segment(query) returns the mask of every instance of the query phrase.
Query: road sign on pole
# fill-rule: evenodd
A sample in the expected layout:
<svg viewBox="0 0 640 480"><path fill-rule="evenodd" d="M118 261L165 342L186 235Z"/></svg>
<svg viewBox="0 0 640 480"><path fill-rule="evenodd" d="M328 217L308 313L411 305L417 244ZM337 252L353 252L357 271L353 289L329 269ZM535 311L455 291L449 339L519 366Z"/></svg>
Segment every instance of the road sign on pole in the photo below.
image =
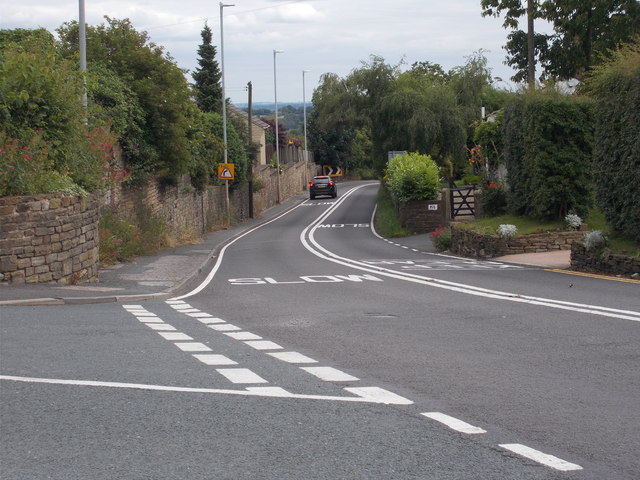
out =
<svg viewBox="0 0 640 480"><path fill-rule="evenodd" d="M218 178L225 180L234 180L234 163L218 163Z"/></svg>

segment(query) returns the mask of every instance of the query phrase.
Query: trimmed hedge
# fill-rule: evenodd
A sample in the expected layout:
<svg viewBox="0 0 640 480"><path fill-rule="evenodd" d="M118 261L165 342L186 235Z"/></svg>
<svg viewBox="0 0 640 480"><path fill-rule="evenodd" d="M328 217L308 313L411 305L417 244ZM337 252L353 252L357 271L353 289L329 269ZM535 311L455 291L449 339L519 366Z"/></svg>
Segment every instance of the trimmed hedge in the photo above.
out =
<svg viewBox="0 0 640 480"><path fill-rule="evenodd" d="M509 209L517 214L527 215L541 220L562 218L571 211L583 217L586 216L592 204L592 186L591 175L592 135L591 119L593 102L589 98L564 96L556 92L542 92L536 91L519 96L506 104L503 122L504 148L509 182Z"/></svg>
<svg viewBox="0 0 640 480"><path fill-rule="evenodd" d="M594 180L598 203L611 227L640 242L640 61L640 42L625 47L614 54L609 61L596 68L588 81L588 90L596 100L595 119L595 141L593 162Z"/></svg>

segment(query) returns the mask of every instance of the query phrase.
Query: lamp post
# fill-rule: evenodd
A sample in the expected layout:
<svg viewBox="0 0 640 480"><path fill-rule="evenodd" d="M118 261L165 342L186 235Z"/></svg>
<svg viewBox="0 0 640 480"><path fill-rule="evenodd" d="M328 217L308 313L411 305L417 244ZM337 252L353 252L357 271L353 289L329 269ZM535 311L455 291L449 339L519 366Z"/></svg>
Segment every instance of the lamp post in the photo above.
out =
<svg viewBox="0 0 640 480"><path fill-rule="evenodd" d="M84 115L84 125L88 124L87 114L88 102L86 83L87 60L86 55L86 30L85 7L85 0L79 0L79 42L80 64L80 68L83 78L82 104Z"/></svg>
<svg viewBox="0 0 640 480"><path fill-rule="evenodd" d="M306 99L305 76L306 73L310 72L310 70L302 70L303 88L303 122L304 144L304 150L303 150L305 161L305 180L308 185L308 161L307 138L307 130L306 107Z"/></svg>
<svg viewBox="0 0 640 480"><path fill-rule="evenodd" d="M224 4L219 2L220 12L221 59L221 75L222 97L223 130L224 156L224 164L228 163L227 129L226 106L225 79L224 56L223 16L223 8L234 6L233 4ZM231 216L230 211L229 188L229 184L228 180L225 180L225 191L227 215L227 223L230 227Z"/></svg>
<svg viewBox="0 0 640 480"><path fill-rule="evenodd" d="M275 130L276 152L277 186L277 202L279 205L281 200L280 185L280 161L279 142L278 119L277 85L276 64L276 54L283 53L283 50L275 50L274 48L273 53L274 86L275 115Z"/></svg>

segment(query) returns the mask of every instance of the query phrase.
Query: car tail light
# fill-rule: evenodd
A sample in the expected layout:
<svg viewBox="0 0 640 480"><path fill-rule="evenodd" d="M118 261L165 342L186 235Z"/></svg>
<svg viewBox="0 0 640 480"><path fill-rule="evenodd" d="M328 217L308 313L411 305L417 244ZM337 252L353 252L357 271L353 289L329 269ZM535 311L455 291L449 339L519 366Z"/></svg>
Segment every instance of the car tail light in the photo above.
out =
<svg viewBox="0 0 640 480"><path fill-rule="evenodd" d="M309 186L312 187L314 186L314 182L309 182Z"/></svg>
<svg viewBox="0 0 640 480"><path fill-rule="evenodd" d="M329 186L334 186L334 182L332 181L330 181L329 184Z"/></svg>

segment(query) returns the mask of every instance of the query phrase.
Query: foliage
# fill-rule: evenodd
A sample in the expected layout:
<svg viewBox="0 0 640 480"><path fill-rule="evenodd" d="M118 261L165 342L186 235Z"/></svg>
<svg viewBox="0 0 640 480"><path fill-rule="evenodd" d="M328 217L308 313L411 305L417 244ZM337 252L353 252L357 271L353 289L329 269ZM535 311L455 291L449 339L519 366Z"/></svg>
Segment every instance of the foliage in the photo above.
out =
<svg viewBox="0 0 640 480"><path fill-rule="evenodd" d="M452 240L450 228L441 226L438 226L435 231L430 233L434 246L440 251L445 251L450 249Z"/></svg>
<svg viewBox="0 0 640 480"><path fill-rule="evenodd" d="M562 79L579 78L619 43L629 41L640 32L640 3L636 0L592 0L588 2L581 0L543 0L534 3L533 18L546 20L553 25L553 34L538 34L534 36L535 53L542 68L540 79L551 78ZM503 12L505 16L504 27L512 30L505 48L507 52L507 64L515 68L518 72L512 77L514 81L524 81L527 77L528 56L527 45L527 33L518 28L520 20L527 12L525 0L481 0L484 16L498 16Z"/></svg>
<svg viewBox="0 0 640 480"><path fill-rule="evenodd" d="M502 238L506 238L507 239L511 238L517 234L517 228L515 225L511 224L500 224L497 230L498 235Z"/></svg>
<svg viewBox="0 0 640 480"><path fill-rule="evenodd" d="M571 230L578 230L582 224L582 219L580 216L573 214L569 214L565 216L565 221L567 225L567 228Z"/></svg>
<svg viewBox="0 0 640 480"><path fill-rule="evenodd" d="M482 186L481 205L483 214L492 217L503 215L507 210L507 196L505 186L497 181L493 182L488 182Z"/></svg>
<svg viewBox="0 0 640 480"><path fill-rule="evenodd" d="M222 119L219 114L205 113L198 110L191 115L193 115L194 120L188 132L189 143L192 160L189 172L192 185L199 190L203 190L207 185L217 183L217 169L218 163L223 161L224 149L224 145L221 136L215 133L221 130Z"/></svg>
<svg viewBox="0 0 640 480"><path fill-rule="evenodd" d="M231 188L237 188L247 180L249 166L246 151L246 145L244 141L238 133L231 122L227 123L227 163L234 163L235 179L229 183ZM213 113L206 114L208 124L211 129L211 133L219 138L223 138L223 120L221 115ZM217 153L219 157L214 164L217 172L217 163L223 161L224 147L222 144L222 149L212 152L207 152L213 156Z"/></svg>
<svg viewBox="0 0 640 480"><path fill-rule="evenodd" d="M169 245L169 228L164 222L155 217L149 212L144 212L138 217L144 220L137 225L117 217L109 211L101 212L99 223L99 253L101 265L111 265L116 263L129 261L138 256L152 254Z"/></svg>
<svg viewBox="0 0 640 480"><path fill-rule="evenodd" d="M221 73L218 63L215 59L216 55L216 48L212 43L212 32L209 26L206 24L201 32L202 42L198 49L198 67L192 75L194 80L195 98L196 103L201 110L205 112L216 112L221 113L222 100Z"/></svg>
<svg viewBox="0 0 640 480"><path fill-rule="evenodd" d="M156 171L167 183L175 183L179 176L189 171L190 156L186 133L191 120L187 115L191 101L189 88L183 73L169 56L164 54L163 49L150 41L146 32L138 33L128 19L120 20L105 17L106 24L87 27L87 45L88 69L99 63L111 70L130 86L145 114L145 123L141 126L143 133L140 138L146 143L138 152L129 151L127 160L135 175L140 167L146 171ZM74 58L77 47L78 22L68 22L57 30L61 42L60 51L69 58ZM153 150L152 163L142 155Z"/></svg>
<svg viewBox="0 0 640 480"><path fill-rule="evenodd" d="M592 145L591 114L592 102L585 98L564 96L556 92L532 91L512 100L505 109L503 132L504 147L509 183L509 209L515 213L527 215L540 219L562 219L570 210L581 216L585 216L592 203L591 164Z"/></svg>
<svg viewBox="0 0 640 480"><path fill-rule="evenodd" d="M640 40L613 53L610 60L595 68L587 82L586 91L596 99L595 118L595 134L593 164L594 179L598 204L604 212L607 220L614 229L640 242L640 190L637 185L640 174L640 136L637 129L640 124Z"/></svg>
<svg viewBox="0 0 640 480"><path fill-rule="evenodd" d="M594 230L587 233L583 238L582 242L585 247L587 251L597 251L603 249L607 244L607 238L602 231L598 230Z"/></svg>
<svg viewBox="0 0 640 480"><path fill-rule="evenodd" d="M402 227L400 222L399 213L392 199L389 191L383 181L378 191L376 211L375 210L374 226L377 232L383 237L388 238L398 237L411 235L412 232Z"/></svg>
<svg viewBox="0 0 640 480"><path fill-rule="evenodd" d="M391 194L395 199L405 202L412 200L431 200L436 198L440 188L439 170L437 164L428 156L415 153L409 153L404 155L396 156L389 161L386 171L386 184Z"/></svg>

